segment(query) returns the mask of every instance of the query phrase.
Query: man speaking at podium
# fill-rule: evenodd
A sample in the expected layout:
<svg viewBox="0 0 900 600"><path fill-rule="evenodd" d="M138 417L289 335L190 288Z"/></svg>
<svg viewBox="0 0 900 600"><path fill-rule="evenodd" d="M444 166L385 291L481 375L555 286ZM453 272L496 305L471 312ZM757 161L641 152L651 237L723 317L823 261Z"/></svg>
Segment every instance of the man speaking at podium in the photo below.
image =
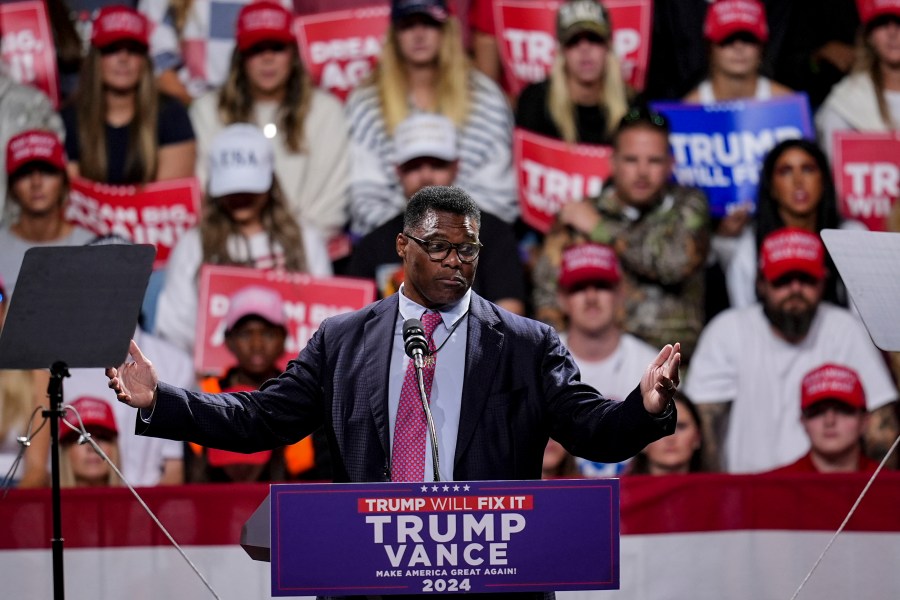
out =
<svg viewBox="0 0 900 600"><path fill-rule="evenodd" d="M613 402L581 380L577 367L551 327L507 312L472 292L471 286L478 263L480 212L469 196L457 187L426 187L410 199L395 247L403 264L405 281L399 292L360 310L326 319L284 373L263 385L260 391L214 395L190 392L159 382L152 364L132 341L130 352L133 362L107 370L109 384L120 400L140 410L136 428L140 434L198 443L204 446L242 452L254 452L292 444L324 425L329 442L335 482L428 481L435 480L429 428L411 360L405 356L404 321L421 319L422 380L435 426L440 480L540 479L543 451L550 436L573 454L597 462L620 462L675 429L676 415L672 399L679 380L680 344L665 346L646 370L635 390L622 402Z"/></svg>

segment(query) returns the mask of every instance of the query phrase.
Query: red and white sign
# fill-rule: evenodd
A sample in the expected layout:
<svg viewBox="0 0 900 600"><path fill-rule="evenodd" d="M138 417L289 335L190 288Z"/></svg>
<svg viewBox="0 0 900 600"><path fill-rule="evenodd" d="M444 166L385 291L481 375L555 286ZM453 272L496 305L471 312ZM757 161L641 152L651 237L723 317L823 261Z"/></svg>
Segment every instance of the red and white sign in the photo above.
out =
<svg viewBox="0 0 900 600"><path fill-rule="evenodd" d="M838 194L840 211L844 217L860 221L873 231L885 231L887 227L887 218L900 193L900 133L863 133L844 131L834 134L833 155L834 179Z"/></svg>
<svg viewBox="0 0 900 600"><path fill-rule="evenodd" d="M556 15L559 1L499 0L494 5L497 40L502 64L507 78L507 86L515 96L528 84L545 79L554 62L558 44L556 36ZM620 60L625 81L638 92L644 89L649 58L652 21L652 0L604 0L603 4L608 9L613 27L613 47Z"/></svg>
<svg viewBox="0 0 900 600"><path fill-rule="evenodd" d="M0 58L7 68L9 76L17 82L38 88L47 95L55 108L59 105L59 84L55 46L44 1L27 1L4 4L0 4L0 33L2 40L0 47Z"/></svg>
<svg viewBox="0 0 900 600"><path fill-rule="evenodd" d="M295 26L301 54L315 85L327 90L342 100L372 72L380 54L389 19L389 6L372 7L302 16L296 17Z"/></svg>
<svg viewBox="0 0 900 600"><path fill-rule="evenodd" d="M288 334L282 364L295 358L325 318L359 309L375 300L375 284L368 280L343 277L315 278L307 274L218 265L204 265L200 272L197 327L196 331L195 368L200 373L218 374L234 364L234 358L224 345L224 318L228 310L229 300L238 290L250 285L261 285L276 290L284 300Z"/></svg>
<svg viewBox="0 0 900 600"><path fill-rule="evenodd" d="M605 181L611 174L611 147L594 145L571 145L517 128L514 133L514 157L517 173L522 218L529 225L542 232L549 230L561 206L570 201L598 196Z"/></svg>
<svg viewBox="0 0 900 600"><path fill-rule="evenodd" d="M154 269L164 267L169 254L183 234L198 223L201 193L198 181L194 177L151 183L145 186L121 185L110 185L77 178L72 180L66 219L102 236L115 234L138 244L152 244L158 249Z"/></svg>

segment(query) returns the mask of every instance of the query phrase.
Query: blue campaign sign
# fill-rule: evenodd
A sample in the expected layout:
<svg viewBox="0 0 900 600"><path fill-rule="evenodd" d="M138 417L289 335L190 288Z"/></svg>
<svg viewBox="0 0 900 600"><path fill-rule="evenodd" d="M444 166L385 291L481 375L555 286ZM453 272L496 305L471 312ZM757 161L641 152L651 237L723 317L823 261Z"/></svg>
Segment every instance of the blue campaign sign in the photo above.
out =
<svg viewBox="0 0 900 600"><path fill-rule="evenodd" d="M349 484L276 484L270 490L272 596L416 594L420 593L556 591L619 588L619 482L615 479L575 480Z"/></svg>
<svg viewBox="0 0 900 600"><path fill-rule="evenodd" d="M763 160L770 149L783 140L799 138L815 139L808 99L805 94L793 94L765 101L747 100L704 105L691 105L679 103L654 103L653 108L667 117L671 125L670 144L675 160L674 177L679 184L701 188L707 195L712 216L723 217L732 207L747 203L755 210L757 189Z"/></svg>

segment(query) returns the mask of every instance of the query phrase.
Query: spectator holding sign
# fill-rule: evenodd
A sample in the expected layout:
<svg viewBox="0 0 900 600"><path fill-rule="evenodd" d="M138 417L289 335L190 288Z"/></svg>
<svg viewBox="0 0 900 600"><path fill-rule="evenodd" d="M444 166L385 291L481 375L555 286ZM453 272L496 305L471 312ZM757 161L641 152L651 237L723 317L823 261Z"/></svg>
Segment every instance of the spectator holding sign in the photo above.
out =
<svg viewBox="0 0 900 600"><path fill-rule="evenodd" d="M341 104L327 93L314 87L300 58L295 37L291 28L293 17L290 12L273 2L267 0L248 4L241 9L236 26L236 41L227 78L222 88L200 98L191 106L190 115L196 131L200 158L196 170L202 184L208 179L205 157L212 138L226 126L235 123L251 123L259 127L272 142L275 160L275 171L293 217L313 225L327 238L340 232L346 226L349 178L347 125Z"/></svg>
<svg viewBox="0 0 900 600"><path fill-rule="evenodd" d="M426 186L435 185L447 186L454 183L458 171L459 151L456 128L448 117L430 114L413 114L397 126L394 137L397 144L397 176L407 199ZM525 314L525 277L511 226L493 215L483 211L481 215L481 232L491 243L481 251L473 288L487 299L516 314ZM368 234L354 248L347 275L374 279L380 297L386 297L396 292L403 280L402 262L396 251L396 237L403 229L402 213Z"/></svg>
<svg viewBox="0 0 900 600"><path fill-rule="evenodd" d="M535 287L534 303L538 318L562 329L563 321L556 295L558 272L562 249L574 241L587 240L610 245L615 249L622 266L624 303L624 329L652 345L671 336L681 340L685 360L691 355L703 325L704 269L709 245L709 210L705 196L699 190L671 184L673 158L670 153L668 121L656 112L645 109L633 109L621 120L613 140L612 175L610 182L596 199L570 202L562 206L556 223L547 236L534 273Z"/></svg>
<svg viewBox="0 0 900 600"><path fill-rule="evenodd" d="M7 212L10 216L0 228L0 275L5 280L8 294L12 296L25 252L30 248L42 246L84 245L94 238L94 234L84 228L68 223L65 219L65 207L68 197L68 176L66 172L66 161L62 143L56 133L44 130L29 130L14 136L7 146L5 154L6 173L9 187Z"/></svg>
<svg viewBox="0 0 900 600"><path fill-rule="evenodd" d="M795 462L775 470L774 473L807 473L874 472L879 464L863 453L863 435L867 428L868 415L864 390L858 374L852 369L838 364L825 364L809 372L804 378L801 385L801 422L810 442L810 451Z"/></svg>
<svg viewBox="0 0 900 600"><path fill-rule="evenodd" d="M195 153L194 133L185 109L178 101L158 92L147 52L149 31L147 19L135 10L122 6L110 6L101 9L93 25L91 48L83 64L80 83L74 103L61 112L66 128L66 150L68 155L70 175L112 184L143 184L151 182L193 176Z"/></svg>
<svg viewBox="0 0 900 600"><path fill-rule="evenodd" d="M223 129L211 142L209 154L209 178L204 212L199 226L186 232L170 255L157 315L157 333L193 354L198 296L197 285L199 270L203 264L240 265L256 268L306 272L319 276L331 275L331 266L322 237L314 227L299 223L292 217L274 170L274 152L271 143L256 126L248 124L233 124Z"/></svg>
<svg viewBox="0 0 900 600"><path fill-rule="evenodd" d="M456 184L470 194L480 208L510 223L518 216L518 198L512 161L512 115L504 95L492 81L469 65L463 48L457 19L449 15L445 0L393 0L390 23L378 65L370 82L354 91L348 99L347 110L350 122L351 150L351 229L355 234L364 235L403 211L406 203L395 169L397 149L394 137L396 126L411 114L420 112L440 114L450 119L458 129L460 155Z"/></svg>
<svg viewBox="0 0 900 600"><path fill-rule="evenodd" d="M897 391L883 359L859 320L847 310L823 301L825 270L825 249L817 234L798 228L782 228L768 235L761 246L758 276L759 303L743 308L732 308L717 315L703 331L688 374L685 391L699 406L703 423L707 466L735 473L762 472L796 460L809 450L809 441L800 423L800 400L801 380L810 370L824 363L839 363L854 369L860 378L873 414L865 434L867 453L874 458L883 457L898 434L896 407Z"/></svg>
<svg viewBox="0 0 900 600"><path fill-rule="evenodd" d="M596 0L573 0L561 4L557 13L557 37L559 45L550 75L546 80L527 86L519 96L516 112L516 125L539 134L573 143L609 144L617 123L628 110L627 92L618 59L612 49L612 31L608 11Z"/></svg>
<svg viewBox="0 0 900 600"><path fill-rule="evenodd" d="M896 130L900 127L900 0L858 0L857 4L864 30L859 43L857 63L852 72L833 88L816 115L816 123L819 134L820 143L828 155L832 155L834 132L842 130L881 132Z"/></svg>
<svg viewBox="0 0 900 600"><path fill-rule="evenodd" d="M819 146L809 140L791 139L779 143L769 152L764 161L758 191L755 233L752 228L746 229L739 238L735 253L726 273L726 280L731 307L743 307L751 305L757 301L756 282L758 249L766 237L775 230L785 227L794 227L818 234L824 229L841 229L864 230L865 226L857 221L842 218L839 212L836 191L827 159ZM847 307L849 299L835 267L826 252L827 273L825 281L824 300Z"/></svg>

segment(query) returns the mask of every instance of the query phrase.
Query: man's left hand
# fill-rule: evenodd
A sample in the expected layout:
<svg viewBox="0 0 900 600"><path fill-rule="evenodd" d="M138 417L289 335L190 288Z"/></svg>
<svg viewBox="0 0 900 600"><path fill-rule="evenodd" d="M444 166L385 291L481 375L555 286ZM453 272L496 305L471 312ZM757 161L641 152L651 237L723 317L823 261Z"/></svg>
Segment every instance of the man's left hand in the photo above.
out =
<svg viewBox="0 0 900 600"><path fill-rule="evenodd" d="M673 345L667 345L663 347L657 356L647 368L640 382L640 388L645 409L651 414L656 415L663 413L674 395L680 382L679 369L681 359L680 348L680 342Z"/></svg>

